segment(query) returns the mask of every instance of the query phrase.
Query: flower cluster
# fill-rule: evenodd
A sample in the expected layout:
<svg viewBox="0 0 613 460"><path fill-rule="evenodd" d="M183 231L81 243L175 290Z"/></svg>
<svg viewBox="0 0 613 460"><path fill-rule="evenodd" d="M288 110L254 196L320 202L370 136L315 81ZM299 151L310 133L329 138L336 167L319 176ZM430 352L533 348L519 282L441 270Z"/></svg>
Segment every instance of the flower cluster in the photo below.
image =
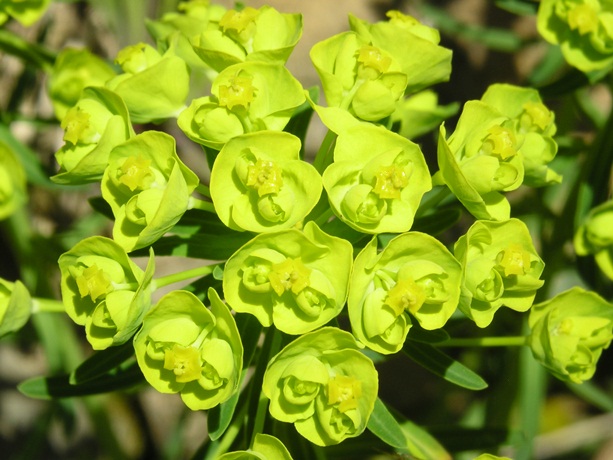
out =
<svg viewBox="0 0 613 460"><path fill-rule="evenodd" d="M594 255L596 262L602 271L608 278L613 279L613 234L610 232L613 224L613 201L608 201L593 208L575 234L574 243L575 249L577 254L583 256L591 254Z"/></svg>

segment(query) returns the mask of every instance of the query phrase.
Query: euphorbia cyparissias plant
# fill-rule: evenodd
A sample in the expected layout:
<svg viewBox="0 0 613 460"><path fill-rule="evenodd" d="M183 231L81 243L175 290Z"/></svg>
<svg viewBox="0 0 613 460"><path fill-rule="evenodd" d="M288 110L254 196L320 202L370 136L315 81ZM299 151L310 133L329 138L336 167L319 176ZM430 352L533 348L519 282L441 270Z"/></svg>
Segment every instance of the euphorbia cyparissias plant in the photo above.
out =
<svg viewBox="0 0 613 460"><path fill-rule="evenodd" d="M262 389L264 393L270 400L269 412L274 418L283 422L293 423L299 433L311 442L321 446L337 444L347 438L358 436L364 431L373 410L378 390L378 374L371 360L359 351L359 347L352 335L337 328L325 327L316 331L304 334L289 344L268 363Z"/></svg>
<svg viewBox="0 0 613 460"><path fill-rule="evenodd" d="M236 324L233 317L214 289L210 288L207 295L210 305L210 310L192 293L185 291L173 291L163 296L144 318L142 327L134 338L134 345L139 366L148 382L161 393L180 393L182 400L191 410L200 410L209 409L229 399L237 389L242 366L243 348Z"/></svg>
<svg viewBox="0 0 613 460"><path fill-rule="evenodd" d="M263 326L268 327L274 323L275 327L288 334L302 334L313 330L325 324L340 313L346 301L349 275L352 266L353 248L349 242L343 239L330 236L320 230L314 222L310 221L305 226L303 231L292 229L258 235L238 250L226 263L223 280L224 294L228 303L238 312L247 312L255 315Z"/></svg>
<svg viewBox="0 0 613 460"><path fill-rule="evenodd" d="M155 265L152 253L146 271L141 270L129 257L121 246L109 238L94 236L81 241L68 251L60 256L58 263L61 271L61 287L62 297L66 312L75 323L85 326L86 337L94 349L103 349L124 343L129 340L140 326L143 317L150 307L153 287L152 280Z"/></svg>

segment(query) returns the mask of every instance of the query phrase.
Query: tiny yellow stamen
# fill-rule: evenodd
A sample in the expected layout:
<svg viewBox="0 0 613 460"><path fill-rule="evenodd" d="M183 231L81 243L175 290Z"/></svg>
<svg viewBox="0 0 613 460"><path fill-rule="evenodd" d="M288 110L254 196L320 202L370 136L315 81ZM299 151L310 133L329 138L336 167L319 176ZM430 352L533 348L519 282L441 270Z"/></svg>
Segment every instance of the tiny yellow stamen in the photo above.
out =
<svg viewBox="0 0 613 460"><path fill-rule="evenodd" d="M132 191L139 189L143 190L148 188L154 180L154 175L150 167L152 161L139 155L128 157L119 169L119 181L126 186Z"/></svg>
<svg viewBox="0 0 613 460"><path fill-rule="evenodd" d="M283 185L282 172L280 168L273 162L268 160L257 160L256 164L248 166L248 173L246 185L252 187L258 191L258 195L262 196L273 193L278 193Z"/></svg>
<svg viewBox="0 0 613 460"><path fill-rule="evenodd" d="M294 294L298 294L309 285L311 270L302 263L301 258L294 259L289 258L278 264L272 265L269 275L270 284L274 291L280 296L287 291L291 290Z"/></svg>
<svg viewBox="0 0 613 460"><path fill-rule="evenodd" d="M176 344L170 349L165 351L164 358L164 368L173 371L176 377L176 381L180 383L190 382L199 378L202 370L199 353L197 349L190 346L186 347Z"/></svg>
<svg viewBox="0 0 613 460"><path fill-rule="evenodd" d="M598 12L591 6L587 4L579 4L568 12L568 21L569 25L572 30L578 30L581 35L596 31L598 27Z"/></svg>
<svg viewBox="0 0 613 460"><path fill-rule="evenodd" d="M365 45L360 48L358 58L357 60L364 66L375 70L379 74L386 72L389 68L392 62L391 58L385 55L376 47L369 45Z"/></svg>
<svg viewBox="0 0 613 460"><path fill-rule="evenodd" d="M393 288L389 290L385 302L385 304L391 307L398 316L406 310L413 314L417 312L425 302L426 296L425 290L410 278L399 280Z"/></svg>
<svg viewBox="0 0 613 460"><path fill-rule="evenodd" d="M86 135L89 134L90 126L90 114L82 110L78 107L72 107L66 114L60 125L65 131L63 138L65 141L75 145L80 141L88 141Z"/></svg>
<svg viewBox="0 0 613 460"><path fill-rule="evenodd" d="M113 290L111 281L107 274L102 270L98 268L96 264L93 265L83 270L82 274L76 278L77 287L82 298L89 296L94 303L100 296L101 298Z"/></svg>
<svg viewBox="0 0 613 460"><path fill-rule="evenodd" d="M361 382L354 377L341 375L338 375L328 381L328 404L333 405L338 404L338 410L342 413L358 407L358 400L361 396Z"/></svg>
<svg viewBox="0 0 613 460"><path fill-rule="evenodd" d="M540 103L536 102L526 102L523 107L524 110L521 116L520 121L521 126L527 131L534 130L535 127L538 131L542 132L549 128L553 122L553 113L547 109L547 107Z"/></svg>
<svg viewBox="0 0 613 460"><path fill-rule="evenodd" d="M230 110L237 106L243 106L246 110L254 99L255 88L252 84L253 78L249 77L234 76L228 81L229 85L219 85L219 102L220 106L225 107Z"/></svg>
<svg viewBox="0 0 613 460"><path fill-rule="evenodd" d="M505 276L516 275L525 275L530 269L530 256L528 252L524 250L519 244L513 244L500 253L502 254L499 264L504 270Z"/></svg>
<svg viewBox="0 0 613 460"><path fill-rule="evenodd" d="M404 167L393 164L393 165L382 167L376 174L376 183L373 189L374 193L378 194L381 199L389 199L400 198L401 192L409 183L409 179Z"/></svg>
<svg viewBox="0 0 613 460"><path fill-rule="evenodd" d="M247 29L250 25L254 23L259 14L258 10L251 7L247 7L240 11L230 10L226 12L219 22L219 24L223 31L227 33L230 30L234 30L239 34Z"/></svg>
<svg viewBox="0 0 613 460"><path fill-rule="evenodd" d="M488 134L484 140L483 147L488 153L498 156L502 160L506 160L517 154L516 145L516 141L514 133L510 129L497 125L488 130Z"/></svg>

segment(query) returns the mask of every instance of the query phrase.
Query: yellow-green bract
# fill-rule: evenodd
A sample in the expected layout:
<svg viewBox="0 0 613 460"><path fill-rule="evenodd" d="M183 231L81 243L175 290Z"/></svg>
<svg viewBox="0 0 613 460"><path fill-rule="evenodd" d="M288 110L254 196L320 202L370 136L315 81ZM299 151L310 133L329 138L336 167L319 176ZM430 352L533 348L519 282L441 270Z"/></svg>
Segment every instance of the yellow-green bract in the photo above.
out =
<svg viewBox="0 0 613 460"><path fill-rule="evenodd" d="M334 154L334 163L324 170L323 181L332 209L345 223L359 231L370 233L399 233L407 231L411 228L416 210L424 193L431 189L431 179L423 154L417 145L406 139L382 128L366 124L360 124L342 131L337 139Z"/></svg>
<svg viewBox="0 0 613 460"><path fill-rule="evenodd" d="M608 278L613 279L613 201L608 201L592 209L576 233L574 239L574 244L577 254L582 256L593 254L599 267Z"/></svg>
<svg viewBox="0 0 613 460"><path fill-rule="evenodd" d="M524 184L537 187L561 182L562 177L554 171L547 166L555 157L558 147L553 137L556 132L556 126L554 120L554 113L544 105L537 90L530 88L524 88L507 84L493 84L488 87L481 100L512 120L515 126L515 132L518 138L519 150L524 167Z"/></svg>
<svg viewBox="0 0 613 460"><path fill-rule="evenodd" d="M299 40L302 32L302 16L298 14L283 14L268 5L257 9L246 7L239 11L235 10L229 10L217 21L211 21L212 25L216 25L191 38L193 48L197 55L208 65L219 72L231 65L246 61L256 61L282 63L286 61Z"/></svg>
<svg viewBox="0 0 613 460"><path fill-rule="evenodd" d="M288 334L302 334L313 330L325 324L340 313L346 300L348 281L353 259L353 247L348 241L328 235L319 229L313 221L306 224L303 232L293 229L259 235L238 250L227 262L224 270L223 287L226 300L235 311L252 313L266 328L274 323L275 327Z"/></svg>
<svg viewBox="0 0 613 460"><path fill-rule="evenodd" d="M292 460L290 453L282 442L273 436L261 433L255 435L252 447L245 451L229 452L220 456L217 460Z"/></svg>
<svg viewBox="0 0 613 460"><path fill-rule="evenodd" d="M32 300L26 287L19 281L12 283L0 278L0 338L10 333L15 332L22 328L28 320L30 316L32 308Z"/></svg>
<svg viewBox="0 0 613 460"><path fill-rule="evenodd" d="M301 85L282 64L255 62L246 62L231 66L222 71L214 81L211 90L212 96L194 99L186 110L180 114L177 121L180 128L193 141L218 150L230 139L245 133L266 130L281 131L287 124L295 108L305 101L304 91Z"/></svg>
<svg viewBox="0 0 613 460"><path fill-rule="evenodd" d="M421 24L413 18L397 12L389 12L390 21L371 24L350 16L351 31L336 35L316 44L309 53L320 78L329 107L338 107L348 111L357 118L368 121L378 121L392 114L398 102L406 92L410 93L437 82L448 79L451 69L450 65L451 51L438 46L439 37L437 31Z"/></svg>
<svg viewBox="0 0 613 460"><path fill-rule="evenodd" d="M190 196L200 181L198 177L182 163L176 152L175 139L170 135L156 131L146 131L115 147L110 153L109 162L102 179L102 196L110 205L114 215L113 239L127 251L145 247L153 243L173 227L188 208Z"/></svg>
<svg viewBox="0 0 613 460"><path fill-rule="evenodd" d="M490 221L478 221L473 224L465 235L458 240L454 247L455 256L463 265L462 295L459 306L460 310L470 318L480 327L487 327L491 322L497 310L503 305L520 312L527 311L531 306L537 291L544 283L539 278L544 268L544 263L535 250L530 234L525 224L516 218L500 222Z"/></svg>
<svg viewBox="0 0 613 460"><path fill-rule="evenodd" d="M23 25L25 26L29 26L36 22L45 12L51 0L30 0L26 1L20 0L0 0L0 24L6 21L7 17L13 17Z"/></svg>
<svg viewBox="0 0 613 460"><path fill-rule="evenodd" d="M142 319L150 306L151 293L153 289L152 280L155 264L151 253L145 273L130 259L123 248L111 239L99 236L94 236L81 241L70 250L60 256L58 263L61 271L61 286L62 298L67 314L77 324L85 326L86 337L94 349L104 349L110 346L125 343L141 325Z"/></svg>
<svg viewBox="0 0 613 460"><path fill-rule="evenodd" d="M524 165L520 154L521 140L517 135L514 123L493 107L481 101L469 101L465 105L455 130L447 140L445 129L441 126L438 141L438 161L440 170L434 178L435 184L445 183L472 215L480 219L492 220L502 220L510 218L510 205L502 193L517 189L522 184L524 177Z"/></svg>
<svg viewBox="0 0 613 460"><path fill-rule="evenodd" d="M62 120L61 125L64 130L64 146L54 154L60 168L58 173L51 178L55 183L76 185L100 180L108 164L110 151L115 147L135 135L131 123L128 111L123 101L117 94L103 87L88 87L83 90L81 97L75 105L69 109Z"/></svg>
<svg viewBox="0 0 613 460"><path fill-rule="evenodd" d="M322 190L321 176L312 165L300 159L300 139L288 133L273 131L261 131L235 137L228 142L217 155L211 172L210 193L217 213L222 222L230 228L241 231L270 232L291 227L306 217L318 201Z"/></svg>
<svg viewBox="0 0 613 460"><path fill-rule="evenodd" d="M374 408L378 390L378 374L371 360L361 353L353 335L336 328L326 327L301 336L287 346L270 361L265 372L262 391L270 400L269 410L271 415L282 422L293 423L299 433L313 443L322 446L337 444L347 438L359 436L365 429L369 418Z"/></svg>
<svg viewBox="0 0 613 460"><path fill-rule="evenodd" d="M193 293L185 291L174 291L163 296L144 318L142 328L134 338L134 345L138 363L147 381L157 390L163 393L180 393L183 401L191 410L200 410L209 409L227 400L237 390L242 366L243 348L234 319L215 291L211 288L207 293L211 305L209 310Z"/></svg>
<svg viewBox="0 0 613 460"><path fill-rule="evenodd" d="M578 287L574 287L545 302L533 306L529 318L531 333L527 340L535 358L559 379L576 383L580 383L591 378L595 374L597 362L603 350L608 347L613 336L613 305L606 301L596 293Z"/></svg>
<svg viewBox="0 0 613 460"><path fill-rule="evenodd" d="M412 319L416 319L423 328L429 330L442 328L456 309L460 295L462 269L459 263L441 242L429 235L417 232L409 232L400 235L391 240L382 252L378 253L376 237L359 253L355 260L349 286L348 309L353 333L357 339L371 349L384 354L391 354L400 350L412 325Z"/></svg>
<svg viewBox="0 0 613 460"><path fill-rule="evenodd" d="M184 109L184 104L189 92L189 70L184 60L174 54L172 49L167 50L163 55L149 45L141 43L123 48L116 57L116 62L121 66L124 73L113 78L106 83L107 87L119 95L125 102L133 122L138 123L145 123L175 117Z"/></svg>
<svg viewBox="0 0 613 460"><path fill-rule="evenodd" d="M566 60L569 64L585 72L607 69L613 67L613 5L610 1L592 0L542 0L540 3L537 18L538 31L548 42L559 45Z"/></svg>
<svg viewBox="0 0 613 460"><path fill-rule="evenodd" d="M5 219L11 215L21 206L27 201L26 181L26 175L23 166L9 146L0 141L0 220Z"/></svg>
<svg viewBox="0 0 613 460"><path fill-rule="evenodd" d="M49 94L56 115L59 120L63 119L67 111L79 101L83 88L102 86L110 79L116 75L114 69L105 61L86 49L76 49L68 48L61 51L56 59L47 84Z"/></svg>

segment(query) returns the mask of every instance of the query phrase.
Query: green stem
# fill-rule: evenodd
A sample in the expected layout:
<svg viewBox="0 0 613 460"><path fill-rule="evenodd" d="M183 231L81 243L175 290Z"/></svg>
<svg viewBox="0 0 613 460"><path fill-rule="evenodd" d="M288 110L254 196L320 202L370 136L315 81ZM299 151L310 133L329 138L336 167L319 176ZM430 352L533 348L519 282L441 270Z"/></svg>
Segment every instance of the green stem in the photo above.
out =
<svg viewBox="0 0 613 460"><path fill-rule="evenodd" d="M42 298L34 298L32 302L32 313L34 314L40 312L50 312L63 313L66 311L63 302L57 300Z"/></svg>
<svg viewBox="0 0 613 460"><path fill-rule="evenodd" d="M202 200L191 196L188 202L188 209L198 209L212 213L216 213L214 206L212 202Z"/></svg>
<svg viewBox="0 0 613 460"><path fill-rule="evenodd" d="M226 430L221 439L220 442L214 444L208 452L204 460L210 460L218 458L229 450L239 433L244 422L244 418L247 413L248 404L243 404L238 413L234 416L233 420Z"/></svg>
<svg viewBox="0 0 613 460"><path fill-rule="evenodd" d="M195 191L206 197L210 198L211 196L209 187L201 183L199 183L196 188Z"/></svg>
<svg viewBox="0 0 613 460"><path fill-rule="evenodd" d="M323 173L327 166L332 163L332 158L331 153L333 149L332 148L337 136L332 130L328 130L316 155L313 162L313 166L316 168L319 173Z"/></svg>
<svg viewBox="0 0 613 460"><path fill-rule="evenodd" d="M444 342L436 343L435 346L440 347L496 347L519 346L523 346L527 345L527 336L510 336L506 337L492 337L470 338L463 338L451 339Z"/></svg>
<svg viewBox="0 0 613 460"><path fill-rule="evenodd" d="M216 267L220 266L220 264L214 264L210 265L207 265L164 276L153 280L156 289L178 282L186 280L191 278L202 277L209 275L213 272Z"/></svg>

